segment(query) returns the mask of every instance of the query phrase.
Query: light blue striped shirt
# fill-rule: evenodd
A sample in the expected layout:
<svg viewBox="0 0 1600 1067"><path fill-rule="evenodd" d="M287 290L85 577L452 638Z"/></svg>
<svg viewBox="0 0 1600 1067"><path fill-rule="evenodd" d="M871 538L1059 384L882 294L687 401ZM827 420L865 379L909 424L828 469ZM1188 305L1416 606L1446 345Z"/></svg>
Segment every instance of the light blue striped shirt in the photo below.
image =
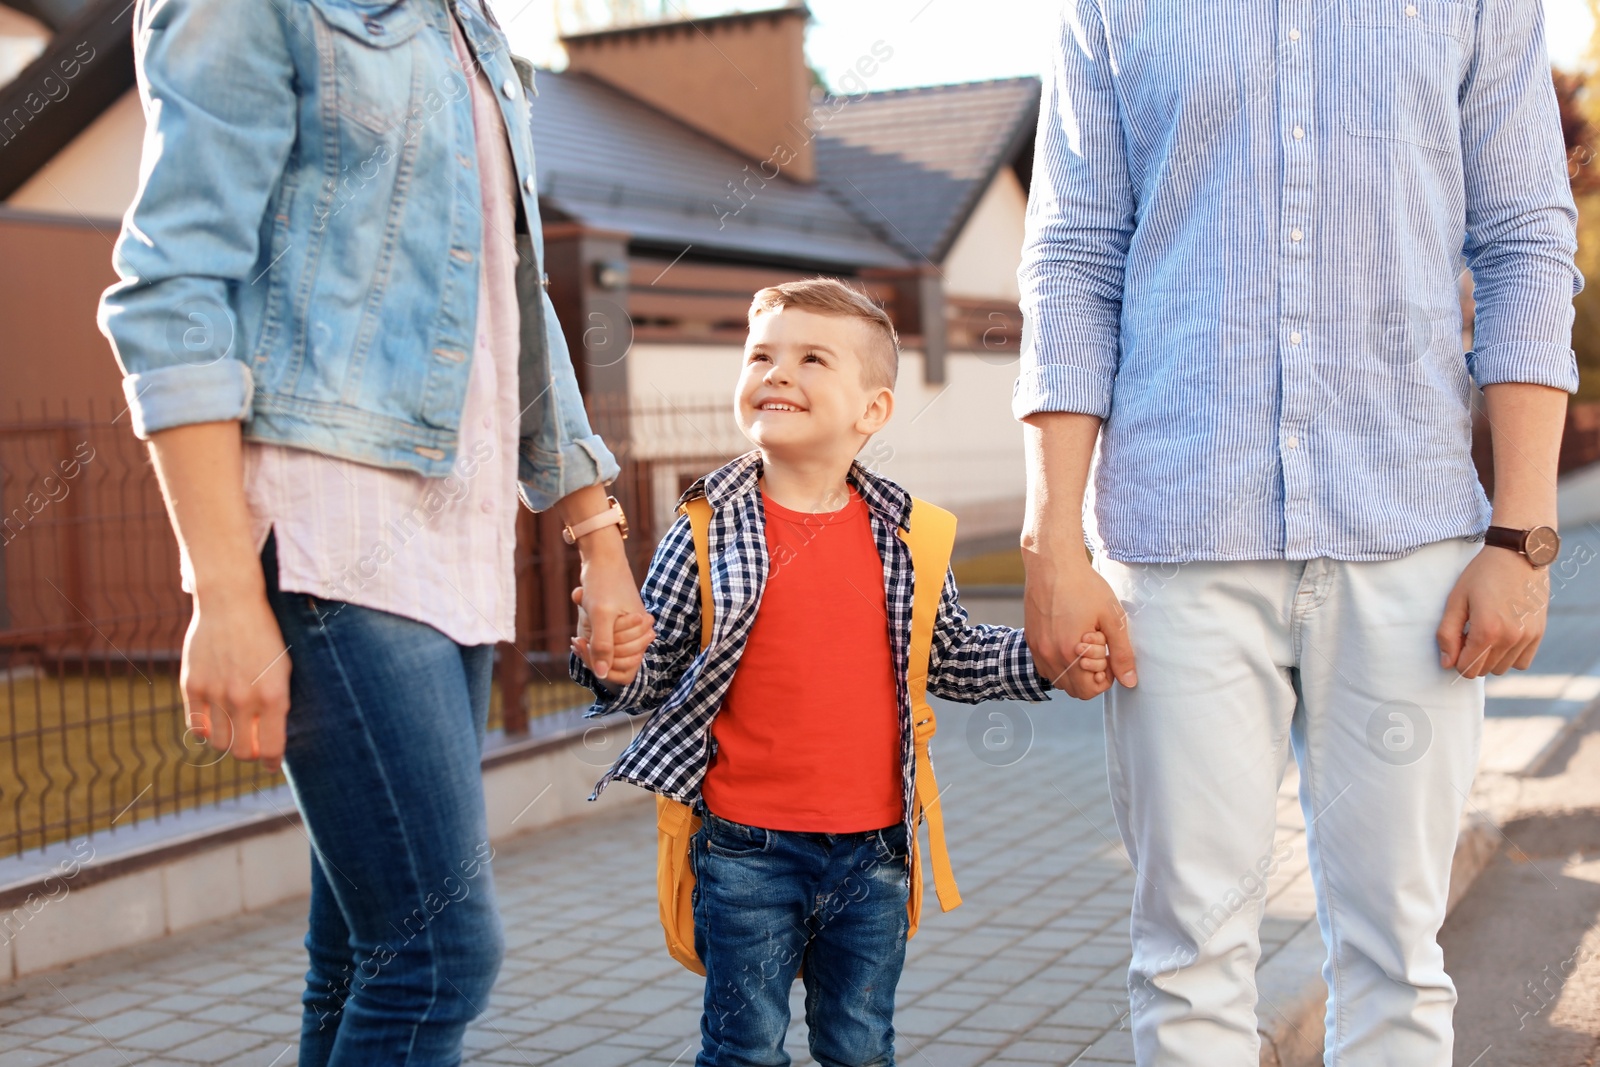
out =
<svg viewBox="0 0 1600 1067"><path fill-rule="evenodd" d="M1067 410L1104 417L1094 480L1095 545L1116 560L1392 558L1433 541L1482 533L1490 512L1470 458L1473 383L1527 382L1576 389L1571 333L1576 219L1537 0L1069 0L1044 90L1020 279L1026 327L1014 414ZM1470 267L1476 299L1474 352L1462 353L1458 280Z"/></svg>

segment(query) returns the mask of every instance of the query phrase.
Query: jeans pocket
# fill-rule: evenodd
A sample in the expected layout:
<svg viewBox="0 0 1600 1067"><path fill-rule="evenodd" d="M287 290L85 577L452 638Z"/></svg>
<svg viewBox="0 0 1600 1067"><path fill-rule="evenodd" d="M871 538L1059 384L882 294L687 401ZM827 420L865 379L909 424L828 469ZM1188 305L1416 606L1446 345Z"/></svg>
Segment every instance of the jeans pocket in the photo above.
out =
<svg viewBox="0 0 1600 1067"><path fill-rule="evenodd" d="M735 858L761 855L770 849L770 836L767 830L727 821L708 814L703 823L708 854L722 858Z"/></svg>
<svg viewBox="0 0 1600 1067"><path fill-rule="evenodd" d="M1459 0L1341 0L1339 59L1340 109L1345 132L1358 136L1399 141L1435 150L1446 150L1459 141L1458 92L1474 18L1473 5Z"/></svg>
<svg viewBox="0 0 1600 1067"><path fill-rule="evenodd" d="M904 824L898 824L876 831L872 838L877 857L882 863L892 863L897 862L903 864L909 860L909 841Z"/></svg>

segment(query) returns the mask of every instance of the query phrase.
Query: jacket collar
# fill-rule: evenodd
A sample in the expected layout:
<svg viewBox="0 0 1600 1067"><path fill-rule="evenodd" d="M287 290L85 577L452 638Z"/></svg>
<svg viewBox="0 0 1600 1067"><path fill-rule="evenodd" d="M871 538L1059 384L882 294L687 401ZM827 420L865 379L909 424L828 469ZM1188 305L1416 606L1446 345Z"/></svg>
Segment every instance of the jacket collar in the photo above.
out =
<svg viewBox="0 0 1600 1067"><path fill-rule="evenodd" d="M760 450L752 450L698 480L688 488L680 499L680 504L703 495L717 511L736 500L758 492L763 465ZM893 527L908 529L911 499L909 494L896 483L871 472L858 461L854 461L847 476L871 511Z"/></svg>

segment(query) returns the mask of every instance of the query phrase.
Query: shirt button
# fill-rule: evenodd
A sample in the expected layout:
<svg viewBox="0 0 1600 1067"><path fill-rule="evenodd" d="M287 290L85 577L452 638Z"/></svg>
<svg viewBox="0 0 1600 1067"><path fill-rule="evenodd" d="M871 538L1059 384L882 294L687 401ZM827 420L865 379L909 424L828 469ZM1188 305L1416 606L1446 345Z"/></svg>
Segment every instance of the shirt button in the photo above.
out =
<svg viewBox="0 0 1600 1067"><path fill-rule="evenodd" d="M1301 230L1296 228L1291 231L1290 235L1293 242L1299 242L1303 239L1303 234Z"/></svg>
<svg viewBox="0 0 1600 1067"><path fill-rule="evenodd" d="M485 429L492 429L494 424L492 416L485 415L482 419L482 424Z"/></svg>
<svg viewBox="0 0 1600 1067"><path fill-rule="evenodd" d="M1293 129L1292 134L1295 140L1302 140L1304 136L1304 130L1300 125L1296 125Z"/></svg>
<svg viewBox="0 0 1600 1067"><path fill-rule="evenodd" d="M1288 34L1289 39L1292 41L1298 41L1301 35L1298 28L1291 28Z"/></svg>
<svg viewBox="0 0 1600 1067"><path fill-rule="evenodd" d="M501 88L504 95L509 99L515 99L516 96L517 84L516 80L508 77L504 81Z"/></svg>
<svg viewBox="0 0 1600 1067"><path fill-rule="evenodd" d="M1407 4L1403 12L1409 17L1415 17L1418 13L1417 7L1413 4Z"/></svg>
<svg viewBox="0 0 1600 1067"><path fill-rule="evenodd" d="M483 500L480 505L480 509L485 513L490 513L495 509L491 500Z"/></svg>
<svg viewBox="0 0 1600 1067"><path fill-rule="evenodd" d="M1292 450L1297 449L1298 447L1298 437L1291 435L1287 440L1287 447Z"/></svg>
<svg viewBox="0 0 1600 1067"><path fill-rule="evenodd" d="M1290 333L1290 342L1294 345L1300 345L1303 336L1297 331L1295 331Z"/></svg>

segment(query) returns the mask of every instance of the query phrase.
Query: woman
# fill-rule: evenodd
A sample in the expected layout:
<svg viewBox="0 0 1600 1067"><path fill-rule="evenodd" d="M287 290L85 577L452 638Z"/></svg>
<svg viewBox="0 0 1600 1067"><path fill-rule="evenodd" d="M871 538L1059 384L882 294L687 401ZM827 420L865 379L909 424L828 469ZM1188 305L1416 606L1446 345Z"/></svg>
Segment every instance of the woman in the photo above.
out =
<svg viewBox="0 0 1600 1067"><path fill-rule="evenodd" d="M513 639L515 501L559 511L583 556L582 601L605 660L617 618L643 610L623 552L621 514L602 489L618 466L587 422L568 352L541 281L542 248L527 109L532 70L514 65L499 25L472 0L165 1L139 4L134 38L147 128L140 188L113 255L121 281L104 293L99 319L118 356L135 433L149 441L195 602L181 678L190 725L214 745L286 773L314 848L301 1065L457 1064L466 1023L484 1007L502 956L479 767L495 641Z"/></svg>

